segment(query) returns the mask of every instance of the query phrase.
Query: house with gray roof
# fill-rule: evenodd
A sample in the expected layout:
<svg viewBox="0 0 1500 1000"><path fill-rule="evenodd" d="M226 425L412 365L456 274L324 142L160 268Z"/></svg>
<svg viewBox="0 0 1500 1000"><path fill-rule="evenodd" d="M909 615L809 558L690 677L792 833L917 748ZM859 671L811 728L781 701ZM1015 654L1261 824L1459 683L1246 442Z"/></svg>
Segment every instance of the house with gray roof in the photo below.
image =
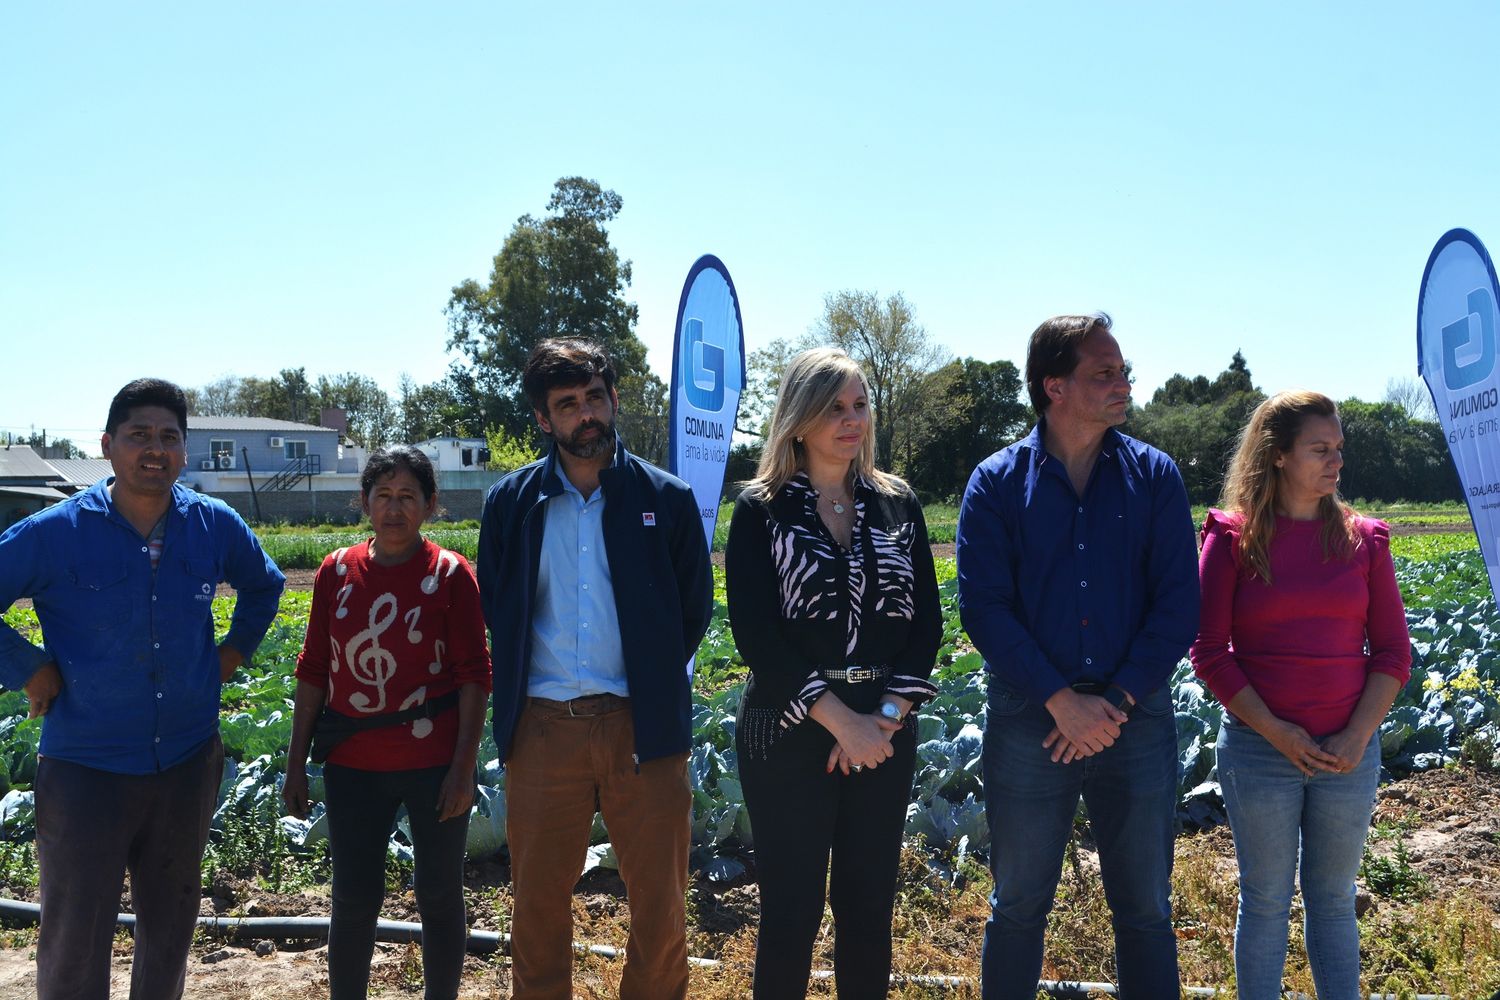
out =
<svg viewBox="0 0 1500 1000"><path fill-rule="evenodd" d="M336 428L261 417L226 417L189 415L187 432L187 473L235 473L240 480L247 475L273 475L291 463L303 463L312 474L339 472L341 435Z"/></svg>
<svg viewBox="0 0 1500 1000"><path fill-rule="evenodd" d="M61 477L57 470L28 446L13 444L0 447L0 531L7 527L53 503L66 498L67 494L53 485Z"/></svg>
<svg viewBox="0 0 1500 1000"><path fill-rule="evenodd" d="M346 521L358 518L358 483L365 456L364 450L346 441L338 427L258 417L188 415L186 447L187 459L180 481L194 489L223 499L247 518L257 521ZM329 415L342 418L342 410Z"/></svg>

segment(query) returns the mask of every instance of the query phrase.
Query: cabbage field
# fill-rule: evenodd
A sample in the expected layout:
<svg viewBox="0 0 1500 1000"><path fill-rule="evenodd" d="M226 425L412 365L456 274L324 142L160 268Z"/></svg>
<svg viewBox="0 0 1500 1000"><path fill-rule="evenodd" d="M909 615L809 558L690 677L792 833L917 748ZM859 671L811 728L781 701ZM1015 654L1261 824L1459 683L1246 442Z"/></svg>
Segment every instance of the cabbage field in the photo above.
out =
<svg viewBox="0 0 1500 1000"><path fill-rule="evenodd" d="M1394 541L1398 577L1406 603L1414 650L1413 674L1380 734L1387 777L1467 760L1493 767L1500 738L1500 620L1472 534L1399 535ZM224 690L221 730L228 758L204 880L215 866L250 866L275 883L284 872L322 869L327 856L321 803L306 822L283 816L279 791L291 718L292 670L308 612L309 594L292 591L283 596L279 614L253 665L240 669ZM941 694L919 712L919 766L907 821L908 834L923 837L934 866L954 869L968 853L987 849L980 756L985 707L982 664L957 623L953 560L938 560L946 627L936 678ZM712 881L731 880L745 873L752 841L736 770L733 734L744 669L735 651L725 612L720 574L714 620L698 654L694 713L695 744L690 764L695 791L693 864ZM1215 774L1214 745L1220 712L1183 660L1174 679L1181 771L1179 814L1186 828L1210 827L1224 819ZM0 705L0 867L27 867L33 827L32 794L40 720L26 720L24 694L4 692ZM475 860L499 854L505 846L504 778L486 734L479 794L470 826L469 855ZM613 867L607 832L597 824L589 864ZM35 636L36 620L29 610L11 609L4 619ZM410 859L406 838L398 827L391 846L398 858ZM214 603L221 631L227 627L228 599ZM313 798L321 798L319 768L310 766Z"/></svg>

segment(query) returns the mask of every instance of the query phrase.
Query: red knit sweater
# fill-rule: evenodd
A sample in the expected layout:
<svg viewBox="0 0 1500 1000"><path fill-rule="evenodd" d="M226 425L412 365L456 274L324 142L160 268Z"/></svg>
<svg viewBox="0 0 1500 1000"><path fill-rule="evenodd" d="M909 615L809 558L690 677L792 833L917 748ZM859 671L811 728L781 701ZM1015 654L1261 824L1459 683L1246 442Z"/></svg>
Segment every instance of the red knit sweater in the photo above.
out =
<svg viewBox="0 0 1500 1000"><path fill-rule="evenodd" d="M297 678L327 690L327 705L337 712L355 717L403 710L438 698L468 682L491 689L492 677L477 584L467 560L427 540L409 561L395 566L382 566L371 560L367 541L329 553L316 575L305 642L297 663ZM451 763L457 739L458 712L455 706L434 717L360 732L340 743L329 756L329 763L365 770L386 771L441 766Z"/></svg>
<svg viewBox="0 0 1500 1000"><path fill-rule="evenodd" d="M1200 632L1189 653L1196 673L1224 705L1248 684L1253 687L1276 717L1298 724L1316 739L1340 731L1346 726L1370 673L1387 673L1405 683L1410 674L1411 652L1403 605L1396 582L1389 544L1389 526L1375 519L1359 519L1360 545L1349 560L1324 557L1320 536L1322 521L1299 521L1278 517L1268 551L1272 585L1242 569L1235 546L1243 517L1212 509L1205 522L1200 560L1201 605Z"/></svg>

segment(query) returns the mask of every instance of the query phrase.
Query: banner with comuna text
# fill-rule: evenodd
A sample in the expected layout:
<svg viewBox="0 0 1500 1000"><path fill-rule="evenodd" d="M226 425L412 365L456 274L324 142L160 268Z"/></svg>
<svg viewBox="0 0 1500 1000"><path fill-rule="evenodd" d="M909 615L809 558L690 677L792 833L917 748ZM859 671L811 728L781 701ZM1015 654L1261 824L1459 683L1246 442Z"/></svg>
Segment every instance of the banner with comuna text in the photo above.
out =
<svg viewBox="0 0 1500 1000"><path fill-rule="evenodd" d="M1418 369L1429 388L1460 479L1494 593L1500 596L1500 362L1500 313L1500 288L1493 263L1481 241L1466 229L1453 229L1442 236L1428 259L1419 294L1418 321Z"/></svg>
<svg viewBox="0 0 1500 1000"><path fill-rule="evenodd" d="M737 292L724 264L714 255L703 255L693 265L683 286L677 317L670 401L669 459L671 472L691 485L702 517L706 543L711 548L739 401L746 379L743 329Z"/></svg>

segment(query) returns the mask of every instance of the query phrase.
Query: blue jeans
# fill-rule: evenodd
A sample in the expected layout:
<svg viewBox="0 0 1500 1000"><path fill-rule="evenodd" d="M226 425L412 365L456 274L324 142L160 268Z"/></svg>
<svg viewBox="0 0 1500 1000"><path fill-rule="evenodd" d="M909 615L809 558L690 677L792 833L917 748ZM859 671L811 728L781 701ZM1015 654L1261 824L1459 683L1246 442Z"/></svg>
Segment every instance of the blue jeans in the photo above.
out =
<svg viewBox="0 0 1500 1000"><path fill-rule="evenodd" d="M1041 972L1045 929L1081 795L1099 851L1103 887L1112 915L1120 996L1126 1000L1158 1000L1179 995L1176 941L1169 912L1177 778L1175 717L1169 692L1163 687L1140 700L1113 747L1071 764L1053 763L1041 744L1055 723L1047 709L991 679L983 756L986 813L991 832L992 912L985 928L982 959L983 1000L1033 1000Z"/></svg>
<svg viewBox="0 0 1500 1000"><path fill-rule="evenodd" d="M1235 938L1235 968L1240 1000L1281 997L1290 907L1299 866L1304 906L1306 946L1319 1000L1350 1000L1359 996L1359 939L1355 911L1355 883L1369 827L1380 767L1378 735L1372 738L1355 770L1344 774L1319 771L1309 778L1252 728L1225 720L1216 745L1219 777L1234 839L1241 881Z"/></svg>

